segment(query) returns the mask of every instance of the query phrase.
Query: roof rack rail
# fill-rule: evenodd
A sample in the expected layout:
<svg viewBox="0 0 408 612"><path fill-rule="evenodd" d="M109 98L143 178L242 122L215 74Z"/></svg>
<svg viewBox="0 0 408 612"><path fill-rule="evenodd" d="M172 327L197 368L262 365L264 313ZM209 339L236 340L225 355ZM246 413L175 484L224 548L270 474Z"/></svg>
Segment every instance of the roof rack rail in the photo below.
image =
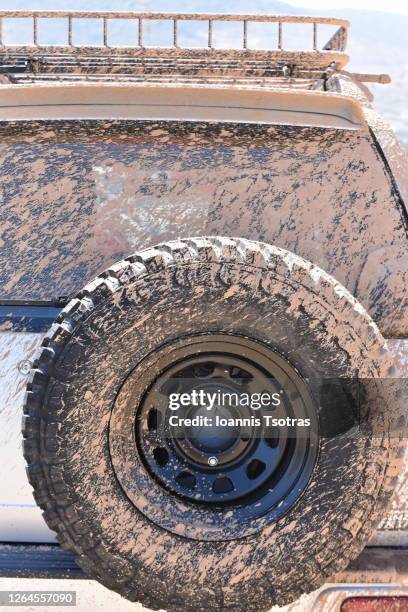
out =
<svg viewBox="0 0 408 612"><path fill-rule="evenodd" d="M216 56L225 57L235 57L240 54L253 55L295 64L299 59L303 65L322 67L335 63L342 67L347 63L348 57L345 53L349 24L347 20L325 17L288 16L253 14L189 13L128 12L51 11L1 10L0 15L0 53L6 52L39 55L52 52L69 53L84 55L91 53L143 55L147 57L169 55L179 57ZM240 22L242 26L241 47L232 49L222 49L214 47L213 34L213 26L214 22ZM172 22L172 44L167 47L144 47L143 30L144 23L152 20ZM27 18L32 20L32 44L8 44L4 43L3 28L5 20L11 18ZM179 25L181 21L194 21L207 22L207 45L203 48L179 46ZM276 23L276 47L270 50L252 48L249 44L248 25L253 22ZM74 44L76 20L97 19L101 21L102 44L98 45L82 46ZM39 33L39 22L52 18L61 18L66 20L66 38L61 45L47 45L41 44ZM308 24L311 28L310 48L293 51L285 50L285 35L284 28L285 24ZM110 44L109 35L109 24L116 19L135 20L135 32L134 45L125 47ZM318 49L318 25L338 26L336 32L322 48Z"/></svg>

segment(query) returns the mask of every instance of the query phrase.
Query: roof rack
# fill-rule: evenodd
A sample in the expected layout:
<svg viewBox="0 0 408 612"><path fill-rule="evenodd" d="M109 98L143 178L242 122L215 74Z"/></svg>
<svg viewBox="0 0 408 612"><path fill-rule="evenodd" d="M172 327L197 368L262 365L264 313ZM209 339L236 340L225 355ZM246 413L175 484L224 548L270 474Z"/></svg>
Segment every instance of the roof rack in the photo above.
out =
<svg viewBox="0 0 408 612"><path fill-rule="evenodd" d="M0 11L0 83L25 83L49 81L161 81L236 86L283 87L313 89L322 87L328 68L342 69L349 59L345 52L349 24L346 20L331 18L249 14L122 12L48 11L21 11ZM9 18L31 20L31 41L27 44L6 44L3 35L3 27ZM216 22L240 22L242 35L235 48L226 49L217 47L213 27ZM191 27L193 22L204 22L207 27L206 46L200 48L180 45L179 24L184 21ZM167 47L145 45L144 28L145 22L166 22L171 25L172 39ZM286 24L301 24L310 31L310 43L305 49L291 50L285 49L285 28ZM130 29L134 28L133 44L126 46L114 45L110 39L110 24L117 19L129 21ZM41 44L41 30L44 21L55 18L65 21L66 28L61 33L62 42L57 45ZM258 48L250 45L249 27L253 23L275 24L275 34L272 27L269 49ZM94 40L99 31L100 45L80 45L75 43L77 24L88 19L100 21L100 28L93 21L88 33ZM318 43L318 28L322 25L334 26L336 30L328 42L320 49ZM197 34L195 29L190 29L190 37Z"/></svg>
<svg viewBox="0 0 408 612"><path fill-rule="evenodd" d="M202 57L232 58L243 57L266 58L271 61L302 65L317 68L324 68L334 63L340 67L347 63L348 57L345 53L349 24L347 20L324 17L285 16L253 14L185 13L130 12L48 11L9 10L0 12L0 54L20 54L34 56L59 53L84 56L92 54L105 55L125 55L149 57L204 58ZM242 26L241 47L232 49L222 49L214 47L213 32L214 22L240 22ZM27 18L32 20L32 44L4 44L3 30L4 20L10 18ZM143 28L144 23L152 20L172 22L172 44L167 47L144 47ZM207 22L207 44L205 48L183 47L179 44L179 25L181 21ZM276 48L269 50L252 48L249 44L248 25L253 22L276 23ZM101 20L102 45L82 46L74 44L76 20L95 19ZM39 23L50 18L61 18L66 20L66 39L60 46L41 44L39 33ZM284 27L288 24L308 24L311 28L310 48L291 51L285 49L285 36ZM134 45L125 47L110 44L109 35L109 26L112 20L135 20L135 30ZM327 43L319 50L318 45L318 25L338 26L337 30Z"/></svg>

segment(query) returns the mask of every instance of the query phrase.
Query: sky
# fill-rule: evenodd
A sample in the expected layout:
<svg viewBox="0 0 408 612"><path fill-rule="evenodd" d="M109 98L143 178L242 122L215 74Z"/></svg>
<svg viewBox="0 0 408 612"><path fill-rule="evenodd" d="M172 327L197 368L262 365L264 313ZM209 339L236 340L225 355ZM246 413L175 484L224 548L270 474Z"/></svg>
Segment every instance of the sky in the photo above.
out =
<svg viewBox="0 0 408 612"><path fill-rule="evenodd" d="M342 8L363 9L373 11L381 11L408 15L408 4L407 0L282 0L296 7L300 7L311 8L317 10L322 9L335 11L336 8ZM0 8L8 9L17 8L32 8L43 9L52 7L52 0L0 0ZM135 10L140 10L140 5L143 5L143 0L135 0ZM219 1L220 7L216 9L222 12L222 0ZM174 0L174 10L177 11L177 0ZM251 0L248 0L248 10L250 13ZM111 11L115 9L115 2L112 1ZM67 8L69 8L70 0L66 0ZM119 11L121 2L116 2ZM98 3L92 2L92 7ZM76 9L78 3L74 2ZM126 8L129 9L128 2ZM104 6L107 3L103 2Z"/></svg>
<svg viewBox="0 0 408 612"><path fill-rule="evenodd" d="M326 9L347 8L383 11L408 15L408 4L407 0L288 0L288 3L292 4L293 6L317 9Z"/></svg>

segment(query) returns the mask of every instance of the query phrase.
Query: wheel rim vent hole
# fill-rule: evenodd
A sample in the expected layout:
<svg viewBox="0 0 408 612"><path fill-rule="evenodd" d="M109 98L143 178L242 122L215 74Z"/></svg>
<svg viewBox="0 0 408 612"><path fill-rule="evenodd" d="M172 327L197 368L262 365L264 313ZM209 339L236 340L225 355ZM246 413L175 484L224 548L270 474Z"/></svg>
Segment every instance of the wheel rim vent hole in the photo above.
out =
<svg viewBox="0 0 408 612"><path fill-rule="evenodd" d="M215 368L214 364L209 362L210 363L201 363L194 366L193 372L195 377L198 378L206 378L210 377L213 373Z"/></svg>
<svg viewBox="0 0 408 612"><path fill-rule="evenodd" d="M257 459L253 459L248 465L246 471L247 475L250 480L254 480L260 476L264 471L266 467L265 463Z"/></svg>
<svg viewBox="0 0 408 612"><path fill-rule="evenodd" d="M189 489L194 489L196 485L196 477L191 472L187 471L182 471L176 476L176 480L178 484L184 488Z"/></svg>
<svg viewBox="0 0 408 612"><path fill-rule="evenodd" d="M233 483L230 478L221 476L215 480L213 484L212 489L214 493L219 494L228 493L235 489Z"/></svg>
<svg viewBox="0 0 408 612"><path fill-rule="evenodd" d="M161 415L159 411L155 408L153 408L149 411L148 416L147 423L149 431L156 431L159 429L161 422Z"/></svg>
<svg viewBox="0 0 408 612"><path fill-rule="evenodd" d="M264 439L266 444L271 448L276 448L279 444L279 431L277 430L270 430Z"/></svg>
<svg viewBox="0 0 408 612"><path fill-rule="evenodd" d="M156 462L160 467L163 467L168 463L169 459L169 454L167 450L162 447L158 447L153 450L153 455Z"/></svg>

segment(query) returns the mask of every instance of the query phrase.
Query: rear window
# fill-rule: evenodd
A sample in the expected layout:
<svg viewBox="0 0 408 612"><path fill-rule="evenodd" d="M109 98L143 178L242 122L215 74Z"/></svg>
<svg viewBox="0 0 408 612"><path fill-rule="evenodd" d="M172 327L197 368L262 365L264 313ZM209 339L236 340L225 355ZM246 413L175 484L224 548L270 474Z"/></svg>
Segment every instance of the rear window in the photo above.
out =
<svg viewBox="0 0 408 612"><path fill-rule="evenodd" d="M217 209L218 203L224 201L231 210L250 199L256 207L268 190L268 181L263 178L268 157L270 136L267 128L260 126L220 126L204 124L160 123L125 121L54 121L50 122L10 123L1 125L0 161L2 180L0 219L0 299L54 300L62 296L70 296L110 264L137 250L166 240L223 231Z"/></svg>
<svg viewBox="0 0 408 612"><path fill-rule="evenodd" d="M136 251L167 240L203 235L225 235L265 241L287 249L319 265L353 291L367 254L363 247L373 250L389 243L391 235L396 242L405 240L398 211L387 183L378 181L378 162L367 133L329 128L192 122L103 120L0 122L0 300L54 301L63 296L70 297L111 264ZM381 226L366 208L372 205L383 210ZM354 240L362 231L366 232L367 240ZM341 244L341 255L332 248Z"/></svg>

